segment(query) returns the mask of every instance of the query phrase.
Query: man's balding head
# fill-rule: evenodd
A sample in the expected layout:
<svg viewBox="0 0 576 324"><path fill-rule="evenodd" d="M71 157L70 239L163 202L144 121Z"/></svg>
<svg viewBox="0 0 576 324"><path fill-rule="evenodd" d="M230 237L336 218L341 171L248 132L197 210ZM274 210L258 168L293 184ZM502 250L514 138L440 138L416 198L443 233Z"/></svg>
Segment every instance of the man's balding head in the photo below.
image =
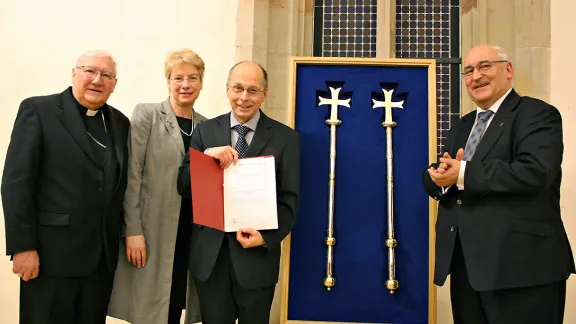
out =
<svg viewBox="0 0 576 324"><path fill-rule="evenodd" d="M244 61L234 65L230 70L227 85L227 95L234 115L239 122L243 124L250 120L258 111L261 105L265 100L267 96L267 74L265 70L261 65L254 62Z"/></svg>
<svg viewBox="0 0 576 324"><path fill-rule="evenodd" d="M467 90L471 99L475 103L482 109L488 109L509 90L512 86L513 68L506 53L501 47L485 44L476 46L469 51L465 58L463 66L463 73Z"/></svg>
<svg viewBox="0 0 576 324"><path fill-rule="evenodd" d="M261 72L262 76L262 85L263 89L267 89L268 87L268 78L267 71L259 64L255 62L251 61L242 61L237 63L229 70L228 79L228 83L229 83L231 75L237 67L247 65L254 67L255 66L259 68Z"/></svg>

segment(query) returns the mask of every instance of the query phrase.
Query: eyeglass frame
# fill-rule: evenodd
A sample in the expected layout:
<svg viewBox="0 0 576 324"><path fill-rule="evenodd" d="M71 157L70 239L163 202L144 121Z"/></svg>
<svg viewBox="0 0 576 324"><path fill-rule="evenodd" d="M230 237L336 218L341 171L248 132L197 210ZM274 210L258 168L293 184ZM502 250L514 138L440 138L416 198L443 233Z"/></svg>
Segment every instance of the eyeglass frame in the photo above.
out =
<svg viewBox="0 0 576 324"><path fill-rule="evenodd" d="M201 79L199 75L190 75L186 77L181 76L171 77L170 76L170 80L176 82L174 83L180 84L184 83L184 80L188 81L188 83L194 83L201 82ZM192 77L197 78L195 79L191 79Z"/></svg>
<svg viewBox="0 0 576 324"><path fill-rule="evenodd" d="M253 88L245 88L241 85L231 85L227 83L227 87L232 90L235 94L240 95L241 95L245 92L250 96L255 96L259 94L259 93L263 93L267 90L266 88L262 90L257 89Z"/></svg>
<svg viewBox="0 0 576 324"><path fill-rule="evenodd" d="M507 63L510 61L506 60L495 60L493 61L487 60L479 62L476 66L471 66L471 65L464 68L464 70L460 72L461 76L466 79L472 77L474 73L474 70L478 70L479 73L483 74L487 72L493 67L494 67L496 63ZM482 64L487 64L489 65L482 70L481 69L481 65L484 65ZM471 69L470 68L472 69L467 71L467 69Z"/></svg>
<svg viewBox="0 0 576 324"><path fill-rule="evenodd" d="M81 69L85 74L87 76L93 79L99 74L101 75L102 80L105 80L111 82L115 80L117 75L114 72L107 70L98 69L94 67L87 65L80 65L82 66L78 66L74 67L77 69ZM90 69L95 71L94 75L90 76L90 73L86 71L86 69ZM111 77L111 79L107 79L106 77L107 75Z"/></svg>

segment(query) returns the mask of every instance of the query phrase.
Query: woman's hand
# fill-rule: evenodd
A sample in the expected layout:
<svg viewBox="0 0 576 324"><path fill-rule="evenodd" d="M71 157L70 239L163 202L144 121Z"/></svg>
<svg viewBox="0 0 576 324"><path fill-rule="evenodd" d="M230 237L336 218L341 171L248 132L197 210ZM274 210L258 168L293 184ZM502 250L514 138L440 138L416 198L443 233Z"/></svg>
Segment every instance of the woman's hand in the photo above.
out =
<svg viewBox="0 0 576 324"><path fill-rule="evenodd" d="M135 267L139 268L141 267L145 267L146 263L146 246L145 239L144 235L137 235L133 236L126 236L126 253L128 262L132 263Z"/></svg>

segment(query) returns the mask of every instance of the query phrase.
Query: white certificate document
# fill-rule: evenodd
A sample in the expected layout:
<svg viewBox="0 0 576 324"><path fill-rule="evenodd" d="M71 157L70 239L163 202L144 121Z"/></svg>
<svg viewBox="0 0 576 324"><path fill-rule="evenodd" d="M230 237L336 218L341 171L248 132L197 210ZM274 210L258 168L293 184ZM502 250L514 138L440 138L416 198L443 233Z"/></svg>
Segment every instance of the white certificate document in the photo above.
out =
<svg viewBox="0 0 576 324"><path fill-rule="evenodd" d="M275 160L273 156L258 157L239 159L235 165L233 164L224 170L224 224L225 232L235 232L242 228L250 228L258 230L273 229L278 229L277 202L275 171Z"/></svg>

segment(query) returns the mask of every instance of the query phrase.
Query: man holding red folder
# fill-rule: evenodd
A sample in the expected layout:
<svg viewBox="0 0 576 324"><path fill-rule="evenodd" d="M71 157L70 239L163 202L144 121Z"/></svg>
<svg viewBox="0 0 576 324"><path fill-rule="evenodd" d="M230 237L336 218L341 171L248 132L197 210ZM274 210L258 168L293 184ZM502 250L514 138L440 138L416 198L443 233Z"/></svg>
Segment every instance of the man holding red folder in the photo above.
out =
<svg viewBox="0 0 576 324"><path fill-rule="evenodd" d="M259 108L267 96L267 73L260 65L252 62L240 62L230 69L227 85L227 94L231 107L231 112L198 124L192 136L190 147L218 159L221 168L226 168L240 158L273 155L275 159L277 199L278 229L268 230L242 229L235 233L226 233L209 227L193 225L190 252L190 270L196 280L202 315L202 323L207 324L234 324L237 318L240 324L268 324L275 287L278 280L280 257L280 243L290 232L294 223L299 200L299 136L294 130L266 116ZM178 190L182 196L191 196L189 155L187 156L179 171Z"/></svg>

